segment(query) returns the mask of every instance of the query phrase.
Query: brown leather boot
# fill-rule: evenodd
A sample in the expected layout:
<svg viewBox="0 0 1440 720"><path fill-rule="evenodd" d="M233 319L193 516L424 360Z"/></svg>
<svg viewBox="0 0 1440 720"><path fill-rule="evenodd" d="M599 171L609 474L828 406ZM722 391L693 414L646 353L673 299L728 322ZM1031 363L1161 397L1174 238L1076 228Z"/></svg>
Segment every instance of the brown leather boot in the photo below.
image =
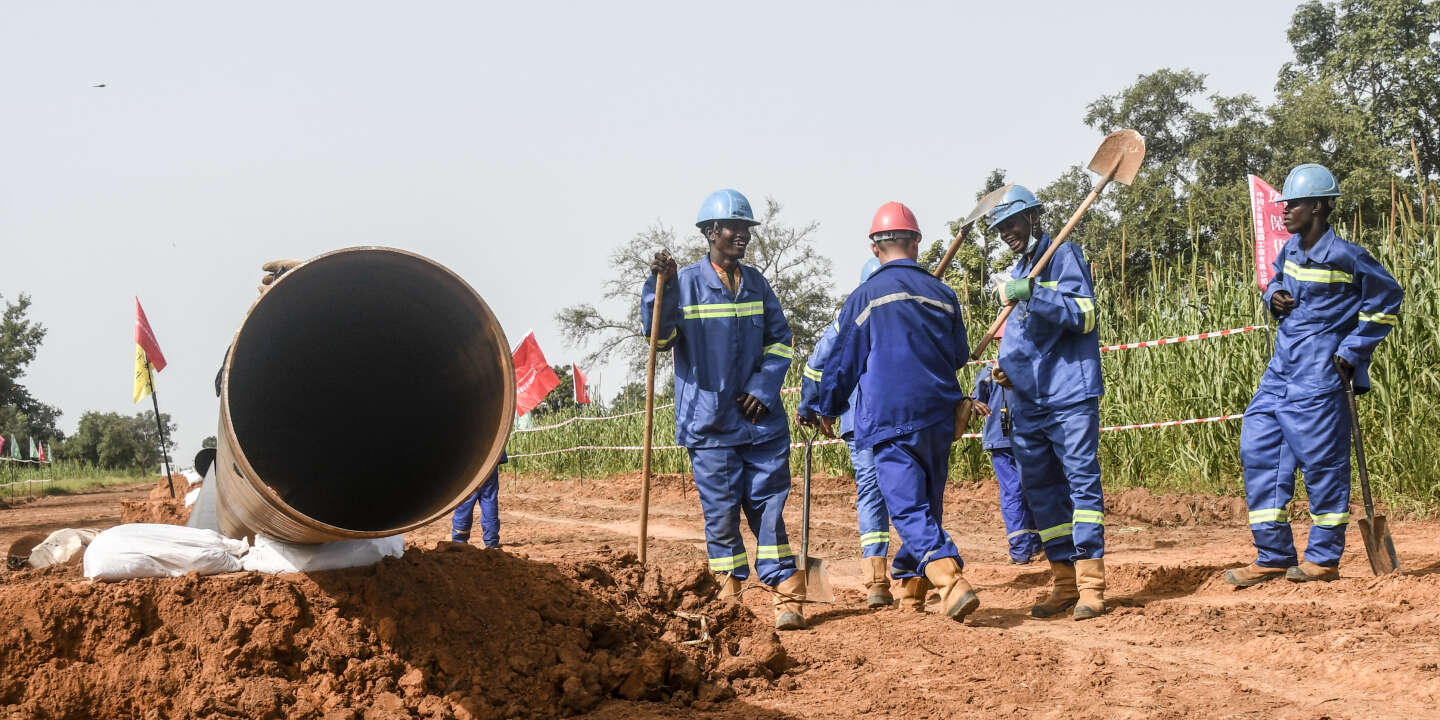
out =
<svg viewBox="0 0 1440 720"><path fill-rule="evenodd" d="M926 577L939 591L941 598L941 612L957 621L962 621L969 614L979 607L980 602L969 583L964 579L958 562L953 556L932 561L926 566L925 573Z"/></svg>
<svg viewBox="0 0 1440 720"><path fill-rule="evenodd" d="M1246 567L1227 571L1224 578L1227 583L1239 587L1249 587L1285 576L1286 572L1285 568L1277 568L1263 567L1253 563Z"/></svg>
<svg viewBox="0 0 1440 720"><path fill-rule="evenodd" d="M1298 566L1292 567L1285 571L1286 579L1297 583L1301 582L1322 581L1327 582L1337 580L1340 576L1337 567L1324 567L1308 561L1302 561Z"/></svg>
<svg viewBox="0 0 1440 720"><path fill-rule="evenodd" d="M1049 595L1039 603L1032 606L1030 615L1035 618L1047 618L1062 614L1075 605L1079 597L1076 581L1075 565L1051 561L1050 565L1053 579L1053 586Z"/></svg>
<svg viewBox="0 0 1440 720"><path fill-rule="evenodd" d="M866 586L868 590L867 606L871 609L883 608L892 604L893 598L890 589L890 580L887 573L887 566L886 557L876 557L864 558L868 574Z"/></svg>
<svg viewBox="0 0 1440 720"><path fill-rule="evenodd" d="M1101 616L1105 610L1104 598L1105 578L1103 558L1075 560L1076 581L1079 595L1073 614L1074 620L1084 620Z"/></svg>
<svg viewBox="0 0 1440 720"><path fill-rule="evenodd" d="M716 600L724 600L738 597L742 589L743 581L732 574L725 574L724 579L716 596Z"/></svg>
<svg viewBox="0 0 1440 720"><path fill-rule="evenodd" d="M806 594L805 571L799 570L775 587L774 610L777 630L790 630L805 629L807 625L803 616L803 602Z"/></svg>
<svg viewBox="0 0 1440 720"><path fill-rule="evenodd" d="M900 580L900 590L896 598L896 604L899 609L917 612L924 612L926 597L929 590L929 583L924 577L912 577Z"/></svg>

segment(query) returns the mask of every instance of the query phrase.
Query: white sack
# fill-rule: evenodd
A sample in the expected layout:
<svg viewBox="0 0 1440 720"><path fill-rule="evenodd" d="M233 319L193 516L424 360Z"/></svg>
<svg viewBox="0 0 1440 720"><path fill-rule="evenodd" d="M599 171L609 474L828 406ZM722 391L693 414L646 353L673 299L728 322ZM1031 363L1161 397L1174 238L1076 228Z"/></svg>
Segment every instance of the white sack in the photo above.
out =
<svg viewBox="0 0 1440 720"><path fill-rule="evenodd" d="M215 531L162 524L136 523L115 526L100 533L92 540L84 555L84 575L94 580L115 580L150 577L177 577L194 571L204 575L241 570L241 558L249 547L247 541L227 539Z"/></svg>
<svg viewBox="0 0 1440 720"><path fill-rule="evenodd" d="M404 552L404 541L401 535L370 539L362 539L313 544L289 543L257 535L253 546L242 560L243 569L273 574L303 572L372 565L387 557L401 557Z"/></svg>
<svg viewBox="0 0 1440 720"><path fill-rule="evenodd" d="M29 555L28 564L34 568L40 568L67 563L92 541L101 531L92 528L78 529L66 528L53 532L42 542L34 547Z"/></svg>

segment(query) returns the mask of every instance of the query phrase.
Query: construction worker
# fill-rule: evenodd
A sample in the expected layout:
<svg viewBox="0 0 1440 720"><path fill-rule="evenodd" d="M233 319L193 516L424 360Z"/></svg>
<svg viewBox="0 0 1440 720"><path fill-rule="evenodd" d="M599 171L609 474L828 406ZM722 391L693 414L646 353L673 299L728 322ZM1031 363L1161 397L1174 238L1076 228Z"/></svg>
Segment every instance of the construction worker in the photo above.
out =
<svg viewBox="0 0 1440 720"><path fill-rule="evenodd" d="M1332 173L1323 166L1307 162L1291 170L1278 202L1285 202L1284 225L1291 235L1274 262L1274 275L1263 293L1264 303L1279 323L1272 356L1242 422L1241 451L1250 523L1258 558L1251 566L1226 572L1225 579L1234 586L1250 586L1282 576L1296 582L1336 580L1349 518L1351 421L1343 379L1351 379L1358 394L1370 389L1368 370L1375 347L1395 326L1404 293L1393 278L1366 250L1337 236L1327 220L1341 191ZM1312 525L1303 563L1298 560L1289 520L1288 505L1293 496L1296 466L1304 471Z"/></svg>
<svg viewBox="0 0 1440 720"><path fill-rule="evenodd" d="M508 455L503 451L496 467L477 489L456 507L452 515L452 542L468 543L473 522L474 509L478 501L481 517L482 542L486 548L499 548L499 521L498 496L500 465L508 462Z"/></svg>
<svg viewBox="0 0 1440 720"><path fill-rule="evenodd" d="M917 265L921 233L913 213L901 203L889 202L876 211L870 231L871 249L883 266L847 298L837 322L837 336L820 383L817 405L821 430L832 438L835 417L847 411L852 392L859 387L854 414L854 447L872 450L880 489L902 543L895 553L891 574L901 582L900 605L923 608L927 579L940 593L942 613L958 621L979 607L979 599L963 576L960 554L942 526L942 505L959 404L967 398L955 375L967 360L968 344L955 291Z"/></svg>
<svg viewBox="0 0 1440 720"><path fill-rule="evenodd" d="M981 439L983 448L990 453L992 466L999 490L1001 513L1006 530L1009 556L1012 564L1027 564L1043 550L1033 516L1020 484L1020 478L1011 449L1012 420L1009 397L1012 392L1000 386L991 377L991 366L986 365L977 375L972 396L974 400L974 414L984 420ZM1003 326L994 339L999 344L1003 336Z"/></svg>
<svg viewBox="0 0 1440 720"><path fill-rule="evenodd" d="M1030 190L1016 184L989 213L989 225L1018 257L1009 280L996 288L1001 303L1017 302L1008 319L992 379L1010 392L1013 453L1019 467L1021 483L1052 570L1054 586L1049 596L1031 608L1033 618L1055 617L1073 607L1076 621L1100 616L1104 611L1104 510L1098 454L1098 404L1102 391L1093 285L1089 265L1078 245L1068 242L1058 247L1046 267L1032 280L1026 276L1053 241L1039 226L1044 207Z"/></svg>
<svg viewBox="0 0 1440 720"><path fill-rule="evenodd" d="M850 455L856 486L856 507L862 557L866 574L867 606L873 610L893 604L887 567L890 519L878 482L872 449L857 447L854 436L854 410L859 392L858 385L850 396L847 409L840 417L840 435L846 442ZM828 326L809 357L804 368L800 403L797 409L797 422L813 426L818 413L816 403L825 367L839 331L838 320ZM881 267L880 261L873 257L862 268L860 279L862 284Z"/></svg>
<svg viewBox="0 0 1440 720"><path fill-rule="evenodd" d="M761 581L775 589L776 629L789 630L804 628L805 575L797 571L781 515L792 483L789 468L789 425L778 395L793 357L791 332L777 297L759 270L741 264L755 221L748 199L733 189L714 191L702 204L696 225L707 240L710 252L698 261L680 270L667 251L656 253L641 297L641 319L648 336L658 274L666 277L659 322L659 349L674 351L676 443L687 448L704 516L710 570L723 575L721 596L735 597L750 572L739 524L742 510L757 541L755 568Z"/></svg>

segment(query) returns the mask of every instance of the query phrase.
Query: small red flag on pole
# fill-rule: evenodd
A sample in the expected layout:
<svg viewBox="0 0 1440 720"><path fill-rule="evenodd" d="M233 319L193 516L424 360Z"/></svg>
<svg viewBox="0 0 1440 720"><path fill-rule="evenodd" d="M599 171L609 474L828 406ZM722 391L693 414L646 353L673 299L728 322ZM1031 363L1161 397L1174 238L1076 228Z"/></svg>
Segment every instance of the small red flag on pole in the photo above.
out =
<svg viewBox="0 0 1440 720"><path fill-rule="evenodd" d="M590 404L590 399L588 395L587 380L576 364L572 363L572 371L574 390L574 399L577 404Z"/></svg>
<svg viewBox="0 0 1440 720"><path fill-rule="evenodd" d="M516 376L516 406L517 416L523 416L535 408L550 391L560 384L559 378L547 362L532 332L526 335L513 353Z"/></svg>

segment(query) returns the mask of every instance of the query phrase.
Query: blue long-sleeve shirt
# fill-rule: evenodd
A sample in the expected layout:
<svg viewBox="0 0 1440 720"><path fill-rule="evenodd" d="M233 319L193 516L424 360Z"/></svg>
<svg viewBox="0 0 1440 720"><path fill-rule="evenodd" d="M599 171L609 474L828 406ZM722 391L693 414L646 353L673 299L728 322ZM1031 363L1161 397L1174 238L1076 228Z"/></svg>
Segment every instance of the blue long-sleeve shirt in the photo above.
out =
<svg viewBox="0 0 1440 720"><path fill-rule="evenodd" d="M973 395L975 400L988 406L992 413L985 418L982 433L982 447L987 450L1011 448L1011 438L1003 432L1001 417L1009 411L1009 393L991 378L992 365L985 365L977 375Z"/></svg>
<svg viewBox="0 0 1440 720"><path fill-rule="evenodd" d="M862 449L945 422L954 423L954 409L965 396L955 373L968 360L969 347L955 292L907 258L888 262L848 297L837 321L837 338L820 383L817 405L821 416L836 417L849 407L849 396L857 385L860 389L854 420L855 443Z"/></svg>
<svg viewBox="0 0 1440 720"><path fill-rule="evenodd" d="M1088 263L1078 245L1067 241L1060 247L1036 279L1031 298L1018 304L1008 317L998 359L999 366L1009 378L1019 399L1028 405L1058 408L1101 396L1103 392L1100 364L1094 287ZM1022 257L1012 269L1012 277L1024 278L1050 245L1051 237L1047 234L1042 236L1033 254Z"/></svg>
<svg viewBox="0 0 1440 720"><path fill-rule="evenodd" d="M793 356L791 332L777 297L761 273L752 267L740 265L741 278L735 294L726 288L708 257L679 270L675 280L667 283L663 293L659 332L659 349L674 351L676 443L686 447L729 447L760 443L789 435L789 423L778 395ZM641 326L648 338L655 291L655 276L648 278L641 296ZM736 398L747 393L762 402L769 411L753 424L744 418Z"/></svg>
<svg viewBox="0 0 1440 720"><path fill-rule="evenodd" d="M1280 320L1272 355L1258 389L1282 397L1304 398L1334 392L1343 387L1332 360L1337 354L1355 368L1354 382L1357 393L1370 389L1368 370L1374 350L1396 325L1404 293L1392 276L1364 249L1339 237L1331 229L1307 252L1302 249L1300 235L1291 236L1274 262L1274 277L1264 290L1263 299L1267 309L1275 292L1284 289L1296 299L1296 306Z"/></svg>
<svg viewBox="0 0 1440 720"><path fill-rule="evenodd" d="M820 384L839 332L838 320L828 325L812 351L805 364L801 386L801 400L797 411L802 415L820 414L818 405ZM848 399L847 408L839 417L840 437L852 440L854 431L854 409L857 405L860 390L858 384Z"/></svg>

